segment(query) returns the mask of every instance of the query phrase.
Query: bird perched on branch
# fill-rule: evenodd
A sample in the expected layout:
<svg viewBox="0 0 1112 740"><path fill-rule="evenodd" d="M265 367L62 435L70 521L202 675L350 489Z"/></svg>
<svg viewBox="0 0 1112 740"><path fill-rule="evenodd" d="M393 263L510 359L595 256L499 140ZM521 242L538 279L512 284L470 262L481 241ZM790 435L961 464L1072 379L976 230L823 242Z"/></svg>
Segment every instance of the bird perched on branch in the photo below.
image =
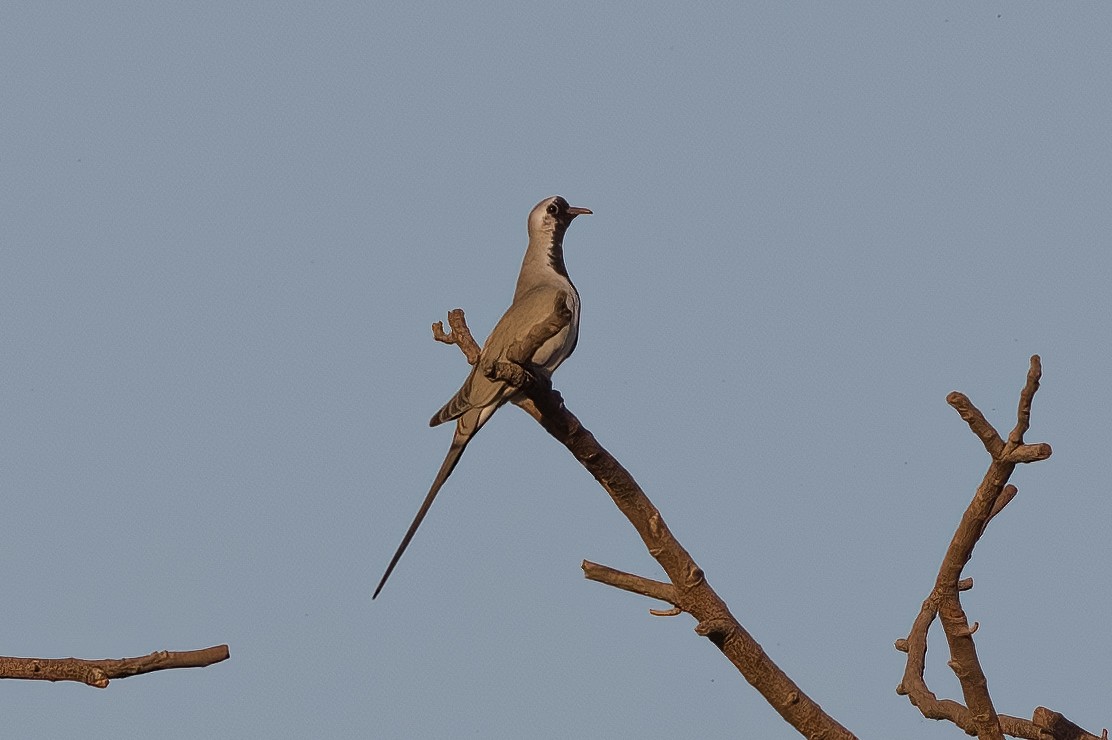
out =
<svg viewBox="0 0 1112 740"><path fill-rule="evenodd" d="M431 427L456 419L456 430L448 452L430 489L372 596L377 597L419 527L441 487L453 471L468 443L500 406L514 398L516 389L505 382L487 377L486 372L497 361L509 359L510 350L551 318L556 301L563 295L570 319L537 349L527 361L548 377L571 354L577 344L579 321L579 296L568 276L563 254L563 236L575 216L593 213L589 209L570 206L562 196L552 196L538 203L529 214L528 223L529 241L518 279L512 303L491 332L469 376L460 389L430 420Z"/></svg>

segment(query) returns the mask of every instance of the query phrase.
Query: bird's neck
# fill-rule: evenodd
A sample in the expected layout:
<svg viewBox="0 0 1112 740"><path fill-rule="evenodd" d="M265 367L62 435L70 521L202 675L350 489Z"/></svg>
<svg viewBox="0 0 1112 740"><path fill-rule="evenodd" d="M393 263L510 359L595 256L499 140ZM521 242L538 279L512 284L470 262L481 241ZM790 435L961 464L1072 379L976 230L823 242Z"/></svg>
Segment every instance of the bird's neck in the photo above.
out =
<svg viewBox="0 0 1112 740"><path fill-rule="evenodd" d="M542 283L547 283L574 288L570 280L564 260L562 244L563 228L552 234L543 234L531 239L524 258L516 289L515 296Z"/></svg>

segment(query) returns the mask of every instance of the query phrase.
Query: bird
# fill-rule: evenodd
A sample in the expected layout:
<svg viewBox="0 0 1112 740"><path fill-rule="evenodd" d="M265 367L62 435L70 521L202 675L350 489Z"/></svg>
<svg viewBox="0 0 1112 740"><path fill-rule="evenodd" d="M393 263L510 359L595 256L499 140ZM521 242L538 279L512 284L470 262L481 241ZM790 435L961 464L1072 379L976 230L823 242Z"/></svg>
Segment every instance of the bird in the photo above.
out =
<svg viewBox="0 0 1112 740"><path fill-rule="evenodd" d="M528 243L511 304L489 335L474 366L461 388L430 420L430 426L436 426L452 420L456 420L456 429L447 454L426 496L373 594L372 600L378 596L426 515L439 491L454 469L468 443L502 404L515 399L518 391L503 381L489 379L484 372L495 362L506 358L511 347L528 335L533 328L549 319L559 295L565 294L570 317L565 325L538 348L529 360L535 369L548 376L573 353L578 340L580 306L579 295L568 275L563 254L563 237L572 220L580 215L593 214L590 209L571 206L562 196L551 196L538 203L528 216Z"/></svg>

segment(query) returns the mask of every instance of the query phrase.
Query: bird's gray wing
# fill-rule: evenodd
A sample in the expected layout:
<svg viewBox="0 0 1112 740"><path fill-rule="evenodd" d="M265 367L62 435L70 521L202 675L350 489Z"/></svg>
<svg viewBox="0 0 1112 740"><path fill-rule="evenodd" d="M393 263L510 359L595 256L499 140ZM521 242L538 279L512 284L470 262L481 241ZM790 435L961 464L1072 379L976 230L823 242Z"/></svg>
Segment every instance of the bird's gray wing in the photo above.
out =
<svg viewBox="0 0 1112 740"><path fill-rule="evenodd" d="M491 407L495 409L504 403L509 394L509 387L504 383L488 379L480 369L484 366L482 358L474 367L462 387L430 420L430 426L436 426L451 420L460 418L470 410Z"/></svg>
<svg viewBox="0 0 1112 740"><path fill-rule="evenodd" d="M470 409L489 406L501 406L513 392L505 383L487 378L483 370L495 361L505 358L513 343L527 336L531 329L549 317L556 292L546 286L517 296L491 332L482 349L479 360L460 389L430 420L430 426L435 426L460 417Z"/></svg>

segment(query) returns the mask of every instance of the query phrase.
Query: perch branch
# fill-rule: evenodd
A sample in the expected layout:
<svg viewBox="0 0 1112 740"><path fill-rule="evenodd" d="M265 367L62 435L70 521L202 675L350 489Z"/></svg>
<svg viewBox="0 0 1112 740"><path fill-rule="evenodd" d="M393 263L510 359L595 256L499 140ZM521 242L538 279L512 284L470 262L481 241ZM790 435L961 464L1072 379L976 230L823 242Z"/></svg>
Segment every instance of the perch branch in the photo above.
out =
<svg viewBox="0 0 1112 740"><path fill-rule="evenodd" d="M182 668L205 667L229 659L229 650L226 644L203 649L177 652L157 651L145 656L131 658L91 660L72 658L59 659L0 657L0 678L13 679L59 681L75 681L99 688L106 688L112 678L123 678L155 671Z"/></svg>
<svg viewBox="0 0 1112 740"><path fill-rule="evenodd" d="M564 405L560 394L552 389L548 378L542 373L529 373L533 382L525 382L512 400L529 413L592 474L635 528L648 548L670 579L673 592L666 600L692 615L698 622L695 632L709 638L785 720L806 737L821 737L827 740L846 740L856 737L829 716L778 667L729 611L726 605L706 581L703 572L669 530L661 515L629 473L594 437ZM531 356L547 337L559 330L567 310L562 300L556 300L551 318L512 353L518 359ZM504 362L492 365L487 375L509 381L523 378L511 373Z"/></svg>

